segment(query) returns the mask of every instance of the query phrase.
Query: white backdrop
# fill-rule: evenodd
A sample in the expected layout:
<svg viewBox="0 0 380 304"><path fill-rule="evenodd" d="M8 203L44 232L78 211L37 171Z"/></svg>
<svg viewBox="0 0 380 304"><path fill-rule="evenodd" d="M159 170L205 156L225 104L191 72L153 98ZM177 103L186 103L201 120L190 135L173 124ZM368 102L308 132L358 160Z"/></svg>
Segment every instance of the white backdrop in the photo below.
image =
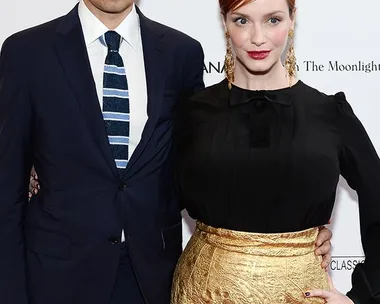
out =
<svg viewBox="0 0 380 304"><path fill-rule="evenodd" d="M305 82L329 94L343 90L352 106L366 128L376 148L380 152L380 129L376 127L380 108L377 92L380 78L380 41L378 37L378 22L376 17L368 12L380 11L380 2L376 0L362 0L358 6L358 1L335 0L302 1L298 0L297 7L296 46L295 46L299 70L298 76ZM205 84L210 85L222 79L221 69L224 57L225 47L217 0L141 0L137 2L145 15L160 22L179 29L200 41L205 51ZM345 292L350 289L350 275L355 264L363 260L359 231L357 195L341 180L338 191L337 201L330 228L334 231L333 246L333 260L330 266L334 282L340 291ZM77 0L54 1L48 0L24 0L12 1L0 0L0 45L11 34L22 29L44 22L67 13L77 2ZM191 232L192 222L187 218L184 222L184 240L186 244ZM363 68L356 70L354 65L365 65L370 64L368 71ZM340 69L336 71L335 64L339 65Z"/></svg>

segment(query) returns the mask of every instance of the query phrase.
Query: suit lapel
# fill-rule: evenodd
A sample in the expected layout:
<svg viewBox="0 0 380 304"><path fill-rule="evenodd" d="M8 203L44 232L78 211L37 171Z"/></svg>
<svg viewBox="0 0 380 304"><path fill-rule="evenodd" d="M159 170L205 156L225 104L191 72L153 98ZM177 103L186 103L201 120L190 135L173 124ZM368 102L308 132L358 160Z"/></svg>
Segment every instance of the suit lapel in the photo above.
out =
<svg viewBox="0 0 380 304"><path fill-rule="evenodd" d="M148 114L148 120L143 131L141 140L133 154L127 167L124 178L127 178L137 172L139 168L140 160L142 163L142 153L146 148L152 136L159 118L164 91L165 79L163 71L165 70L165 62L163 40L163 34L154 22L145 17L137 7L137 9L140 19L140 25L143 48L145 69L147 85L148 104L147 108Z"/></svg>
<svg viewBox="0 0 380 304"><path fill-rule="evenodd" d="M64 17L62 22L57 29L57 34L55 42L55 49L63 69L77 99L81 106L83 114L86 120L94 138L114 175L117 176L118 174L109 144L99 103L95 85L92 74L82 30L78 14L78 6L76 6L68 15Z"/></svg>

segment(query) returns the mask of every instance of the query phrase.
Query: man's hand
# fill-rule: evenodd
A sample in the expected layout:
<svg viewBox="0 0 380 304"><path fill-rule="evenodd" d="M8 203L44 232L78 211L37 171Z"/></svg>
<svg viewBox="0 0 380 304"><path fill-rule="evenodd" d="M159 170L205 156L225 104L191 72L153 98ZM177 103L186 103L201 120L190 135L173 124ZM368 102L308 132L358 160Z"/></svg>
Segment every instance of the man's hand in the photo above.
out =
<svg viewBox="0 0 380 304"><path fill-rule="evenodd" d="M316 245L315 254L318 256L322 256L323 258L322 264L321 266L327 271L329 265L331 261L331 243L332 233L330 230L323 226L324 227L321 227L316 241Z"/></svg>

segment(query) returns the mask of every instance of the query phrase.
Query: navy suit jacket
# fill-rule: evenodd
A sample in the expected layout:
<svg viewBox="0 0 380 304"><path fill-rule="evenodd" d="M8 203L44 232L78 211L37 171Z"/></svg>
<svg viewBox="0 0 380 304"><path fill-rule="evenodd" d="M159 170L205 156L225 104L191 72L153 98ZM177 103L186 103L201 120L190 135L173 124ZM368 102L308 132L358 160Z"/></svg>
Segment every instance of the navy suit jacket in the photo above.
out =
<svg viewBox="0 0 380 304"><path fill-rule="evenodd" d="M0 304L106 304L110 299L118 265L121 232L124 228L133 267L146 302L150 304L168 304L173 271L182 249L181 209L173 192L172 153L172 129L174 112L179 101L203 88L203 52L199 43L184 34L148 19L139 12L148 90L148 120L139 143L122 178L118 174L108 142L76 6L68 15L11 36L4 42L0 58ZM27 203L29 174L32 164L34 164L42 186L40 193Z"/></svg>

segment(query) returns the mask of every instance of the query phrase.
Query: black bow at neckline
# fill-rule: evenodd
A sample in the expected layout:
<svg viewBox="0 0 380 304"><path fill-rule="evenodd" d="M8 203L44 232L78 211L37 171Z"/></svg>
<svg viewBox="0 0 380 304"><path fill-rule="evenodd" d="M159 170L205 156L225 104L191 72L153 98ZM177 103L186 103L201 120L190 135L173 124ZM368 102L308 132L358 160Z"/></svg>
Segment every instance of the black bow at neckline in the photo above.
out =
<svg viewBox="0 0 380 304"><path fill-rule="evenodd" d="M267 102L272 102L287 106L291 105L291 99L290 88L286 88L277 90L251 90L243 89L232 85L229 103L232 106L240 105L254 101L260 104Z"/></svg>

